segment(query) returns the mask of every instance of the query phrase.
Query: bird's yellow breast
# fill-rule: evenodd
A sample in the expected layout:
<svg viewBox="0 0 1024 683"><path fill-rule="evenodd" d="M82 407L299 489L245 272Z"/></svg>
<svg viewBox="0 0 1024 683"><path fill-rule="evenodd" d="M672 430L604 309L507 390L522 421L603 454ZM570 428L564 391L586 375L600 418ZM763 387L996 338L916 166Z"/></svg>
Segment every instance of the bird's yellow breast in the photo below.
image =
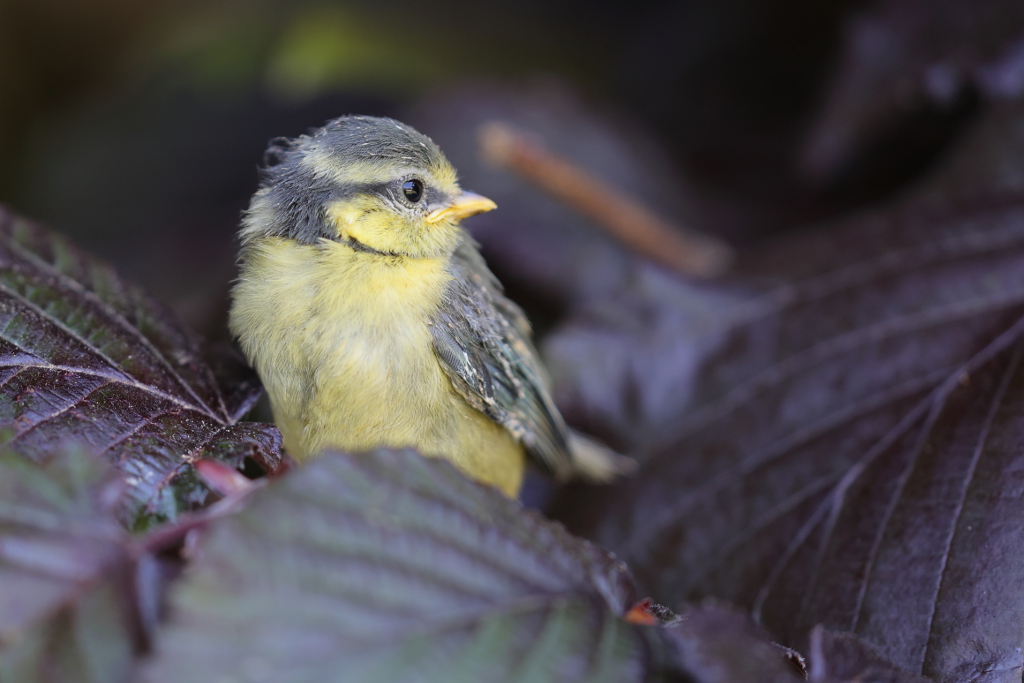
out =
<svg viewBox="0 0 1024 683"><path fill-rule="evenodd" d="M311 246L287 239L267 237L247 247L241 278L235 289L230 326L263 379L288 451L300 459L327 447L365 451L379 446L414 447L426 455L446 457L476 479L499 486L511 496L518 492L524 468L524 450L505 429L468 405L455 391L433 352L430 324L451 279L445 258L417 259L369 254L334 241Z"/></svg>

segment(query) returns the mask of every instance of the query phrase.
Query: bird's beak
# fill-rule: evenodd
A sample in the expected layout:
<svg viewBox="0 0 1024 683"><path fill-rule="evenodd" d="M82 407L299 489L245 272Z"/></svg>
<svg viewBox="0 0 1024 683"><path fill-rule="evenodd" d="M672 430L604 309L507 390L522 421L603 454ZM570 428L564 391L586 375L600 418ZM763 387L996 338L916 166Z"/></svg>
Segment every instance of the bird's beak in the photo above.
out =
<svg viewBox="0 0 1024 683"><path fill-rule="evenodd" d="M451 221L457 221L467 217L493 210L498 207L492 200L472 192L464 191L452 204L446 207L432 211L426 218L427 223L436 223L444 220Z"/></svg>

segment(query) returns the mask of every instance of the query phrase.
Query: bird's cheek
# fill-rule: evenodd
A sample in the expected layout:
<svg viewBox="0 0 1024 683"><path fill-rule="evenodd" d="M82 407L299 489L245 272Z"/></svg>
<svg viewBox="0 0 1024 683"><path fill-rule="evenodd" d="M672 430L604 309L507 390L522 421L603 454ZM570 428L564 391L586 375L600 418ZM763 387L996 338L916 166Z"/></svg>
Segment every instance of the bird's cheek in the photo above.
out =
<svg viewBox="0 0 1024 683"><path fill-rule="evenodd" d="M353 235L352 230L356 224L361 212L356 208L343 205L334 205L327 208L326 215L328 223L334 230L337 237L343 239Z"/></svg>
<svg viewBox="0 0 1024 683"><path fill-rule="evenodd" d="M381 235L377 221L370 220L377 212L367 211L366 207L347 204L341 204L330 207L327 212L328 217L332 224L338 237L343 240L351 238L374 248L379 248Z"/></svg>
<svg viewBox="0 0 1024 683"><path fill-rule="evenodd" d="M408 253L415 252L418 243L416 227L403 220L383 220L378 213L366 215L362 220L348 228L348 235L368 246L381 251L400 253Z"/></svg>

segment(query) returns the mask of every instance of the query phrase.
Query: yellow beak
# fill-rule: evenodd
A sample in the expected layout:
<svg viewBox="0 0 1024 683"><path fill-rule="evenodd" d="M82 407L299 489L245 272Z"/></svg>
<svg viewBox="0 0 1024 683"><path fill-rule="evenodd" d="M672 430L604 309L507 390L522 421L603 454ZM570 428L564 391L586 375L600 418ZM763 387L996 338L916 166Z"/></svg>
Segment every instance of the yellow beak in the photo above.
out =
<svg viewBox="0 0 1024 683"><path fill-rule="evenodd" d="M498 207L493 201L476 193L465 191L451 204L447 207L433 211L426 218L427 223L436 223L442 221L457 221L467 217L493 210Z"/></svg>

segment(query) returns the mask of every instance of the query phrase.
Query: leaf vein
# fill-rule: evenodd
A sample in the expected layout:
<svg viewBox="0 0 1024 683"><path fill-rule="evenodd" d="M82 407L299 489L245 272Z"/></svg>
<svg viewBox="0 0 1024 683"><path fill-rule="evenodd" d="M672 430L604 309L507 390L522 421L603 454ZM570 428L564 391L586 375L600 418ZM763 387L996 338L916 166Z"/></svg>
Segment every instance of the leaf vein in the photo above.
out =
<svg viewBox="0 0 1024 683"><path fill-rule="evenodd" d="M963 487L955 507L941 560L938 580L935 587L935 599L931 601L931 608L926 629L928 637L920 657L919 662L922 671L927 660L931 645L931 635L938 608L938 597L945 579L950 552L957 532L958 524L963 512L968 494L998 410L1009 388L1010 380L1015 374L1021 359L1021 346L1015 352L997 391L993 397L969 464Z"/></svg>
<svg viewBox="0 0 1024 683"><path fill-rule="evenodd" d="M14 441L20 440L27 434L41 425L53 420L62 415L68 412L79 405L89 397L102 389L111 385L113 381L108 379L92 388L84 394L77 398L67 405L56 412L45 416L22 431L18 432L15 436Z"/></svg>
<svg viewBox="0 0 1024 683"><path fill-rule="evenodd" d="M219 417L206 410L202 410L193 404L185 402L179 398L164 392L150 385L144 384L129 376L119 373L112 375L79 367L75 367L45 363L5 363L0 360L0 368L7 367L18 367L23 369L34 368L55 372L59 372L106 379L116 383L126 385L175 404L186 410L199 413L215 420L220 424L224 424Z"/></svg>
<svg viewBox="0 0 1024 683"><path fill-rule="evenodd" d="M858 591L851 631L856 630L864 605L868 584L874 569L882 539L900 496L918 459L929 432L940 415L949 397L960 385L960 379L982 367L1020 338L1024 331L1024 318L1020 318L1008 329L954 373L941 385L936 389L926 422L906 468L901 477L879 526L866 562Z"/></svg>
<svg viewBox="0 0 1024 683"><path fill-rule="evenodd" d="M859 328L847 333L835 336L785 358L732 389L719 399L708 405L697 409L669 436L658 441L677 442L686 438L694 432L720 420L741 406L752 401L760 394L779 385L813 365L822 363L842 354L867 346L868 342L876 344L905 334L1017 305L1024 299L1024 292L1016 292L1011 295L975 299L935 310L888 320Z"/></svg>
<svg viewBox="0 0 1024 683"><path fill-rule="evenodd" d="M89 296L90 292L74 280L35 256L35 258L65 283L71 283L73 289L96 303L110 315L114 317L116 323L128 330L155 358L159 364L164 366L175 381L196 400L196 405L216 419L217 417L206 403L202 400L191 386L173 369L168 360L161 355L144 335L130 324L107 304L97 297ZM57 317L46 311L23 295L10 289L7 285L0 284L0 291L27 308L62 331L120 374L127 376L116 361L87 340ZM22 248L23 252L31 254Z"/></svg>

